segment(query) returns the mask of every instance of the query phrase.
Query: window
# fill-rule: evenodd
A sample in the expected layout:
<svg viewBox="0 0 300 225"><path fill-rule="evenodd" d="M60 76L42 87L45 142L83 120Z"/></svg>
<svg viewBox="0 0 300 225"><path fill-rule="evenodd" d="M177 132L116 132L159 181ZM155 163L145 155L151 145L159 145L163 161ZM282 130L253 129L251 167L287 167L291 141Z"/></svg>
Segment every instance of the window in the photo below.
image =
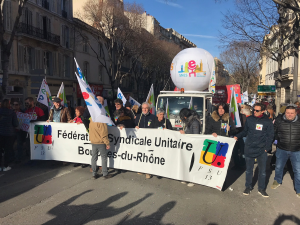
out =
<svg viewBox="0 0 300 225"><path fill-rule="evenodd" d="M86 38L84 38L83 41L83 52L88 53L89 51L88 39Z"/></svg>
<svg viewBox="0 0 300 225"><path fill-rule="evenodd" d="M9 32L12 28L11 19L11 1L7 0L5 0L3 5L3 9L4 23L5 30L9 30Z"/></svg>
<svg viewBox="0 0 300 225"><path fill-rule="evenodd" d="M104 53L103 44L101 43L98 44L99 52L99 57L104 57Z"/></svg>
<svg viewBox="0 0 300 225"><path fill-rule="evenodd" d="M21 21L27 25L28 26L32 26L32 20L33 16L31 15L33 15L31 11L29 10L27 9L29 8L26 8L23 10L22 17Z"/></svg>
<svg viewBox="0 0 300 225"><path fill-rule="evenodd" d="M66 55L64 55L63 70L64 77L70 77L70 57Z"/></svg>
<svg viewBox="0 0 300 225"><path fill-rule="evenodd" d="M85 61L83 64L83 74L86 79L86 81L89 76L89 63Z"/></svg>
<svg viewBox="0 0 300 225"><path fill-rule="evenodd" d="M67 48L71 47L68 45L70 45L69 36L69 27L65 25L62 25L62 36L61 34L62 38L62 45Z"/></svg>
<svg viewBox="0 0 300 225"><path fill-rule="evenodd" d="M102 83L103 79L103 66L101 65L99 65L98 68L99 81L101 81Z"/></svg>
<svg viewBox="0 0 300 225"><path fill-rule="evenodd" d="M35 65L36 69L42 69L41 62L41 57L42 59L41 54L41 50L36 49L35 52L36 52L35 57L36 55L36 61Z"/></svg>
<svg viewBox="0 0 300 225"><path fill-rule="evenodd" d="M52 76L53 74L53 64L52 53L47 51L45 51L44 54L43 66L45 70L46 75L48 75Z"/></svg>
<svg viewBox="0 0 300 225"><path fill-rule="evenodd" d="M24 71L24 65L25 57L25 53L24 46L19 45L18 48L18 63L19 71Z"/></svg>
<svg viewBox="0 0 300 225"><path fill-rule="evenodd" d="M62 7L61 0L57 0L57 14L61 15L62 9Z"/></svg>
<svg viewBox="0 0 300 225"><path fill-rule="evenodd" d="M29 73L30 71L35 69L35 49L31 47L28 47L28 59Z"/></svg>

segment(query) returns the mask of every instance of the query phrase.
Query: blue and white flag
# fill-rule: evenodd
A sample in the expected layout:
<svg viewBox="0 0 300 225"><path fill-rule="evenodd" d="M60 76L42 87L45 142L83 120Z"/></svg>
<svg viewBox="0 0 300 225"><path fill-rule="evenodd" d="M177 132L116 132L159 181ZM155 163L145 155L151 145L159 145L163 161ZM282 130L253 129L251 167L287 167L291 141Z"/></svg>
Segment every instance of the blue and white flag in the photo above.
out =
<svg viewBox="0 0 300 225"><path fill-rule="evenodd" d="M93 122L105 123L108 125L113 125L114 127L114 124L111 119L111 118L106 116L106 111L104 107L97 98L96 98L88 84L86 83L75 73L81 90L83 97L86 103L88 109L92 118Z"/></svg>
<svg viewBox="0 0 300 225"><path fill-rule="evenodd" d="M125 97L121 91L119 87L118 89L117 98L122 100L123 104L124 107L127 101Z"/></svg>
<svg viewBox="0 0 300 225"><path fill-rule="evenodd" d="M131 106L136 105L137 105L139 108L141 104L131 97L129 97L129 101L131 105Z"/></svg>
<svg viewBox="0 0 300 225"><path fill-rule="evenodd" d="M75 57L74 58L76 65L77 70L79 75L79 77L82 81L83 80L86 84L87 82L78 64Z"/></svg>

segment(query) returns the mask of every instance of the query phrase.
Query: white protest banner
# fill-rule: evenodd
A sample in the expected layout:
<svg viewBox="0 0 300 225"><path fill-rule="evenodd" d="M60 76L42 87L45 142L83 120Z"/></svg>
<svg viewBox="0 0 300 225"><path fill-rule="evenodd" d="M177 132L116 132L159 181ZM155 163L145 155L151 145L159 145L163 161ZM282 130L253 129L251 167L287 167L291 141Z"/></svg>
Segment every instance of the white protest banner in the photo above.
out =
<svg viewBox="0 0 300 225"><path fill-rule="evenodd" d="M108 152L108 164L109 168L115 168L156 175L182 181L186 181L204 185L221 190L225 180L232 153L235 142L234 138L228 138L219 136L216 138L210 135L184 135L177 131L164 130L158 129L120 129L116 127L108 127L110 144L111 148ZM91 158L92 146L89 140L89 135L86 131L84 125L57 123L36 122L30 124L31 160L54 160L78 163L90 164ZM101 166L101 159L98 159L98 165Z"/></svg>
<svg viewBox="0 0 300 225"><path fill-rule="evenodd" d="M243 94L243 101L244 103L249 102L248 93L248 91L245 91Z"/></svg>
<svg viewBox="0 0 300 225"><path fill-rule="evenodd" d="M19 128L20 130L28 132L29 131L30 123L31 120L35 120L37 119L37 115L35 114L30 114L19 112L15 113L17 114L17 118L19 122L18 130Z"/></svg>

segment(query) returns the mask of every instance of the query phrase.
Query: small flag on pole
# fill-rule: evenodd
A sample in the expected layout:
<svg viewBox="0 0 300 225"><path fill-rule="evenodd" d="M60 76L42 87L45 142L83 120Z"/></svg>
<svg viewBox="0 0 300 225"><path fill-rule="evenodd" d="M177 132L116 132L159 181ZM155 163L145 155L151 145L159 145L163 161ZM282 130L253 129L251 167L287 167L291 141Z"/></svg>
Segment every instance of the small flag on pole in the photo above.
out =
<svg viewBox="0 0 300 225"><path fill-rule="evenodd" d="M169 108L168 98L167 100L166 106L165 117L166 119L170 119Z"/></svg>
<svg viewBox="0 0 300 225"><path fill-rule="evenodd" d="M110 114L107 102L106 98L104 101L104 107L106 111L106 114L109 118L110 116Z"/></svg>
<svg viewBox="0 0 300 225"><path fill-rule="evenodd" d="M135 99L130 96L129 99L130 104L133 106L133 105L137 105L139 108L141 104L135 100Z"/></svg>
<svg viewBox="0 0 300 225"><path fill-rule="evenodd" d="M66 98L64 86L63 81L58 92L57 97L61 99L61 105L66 106L64 107L68 107Z"/></svg>
<svg viewBox="0 0 300 225"><path fill-rule="evenodd" d="M49 110L51 108L53 103L52 104L52 99L50 90L48 85L45 79L43 79L38 96L38 100L37 101L41 103L42 104L43 104L48 107Z"/></svg>
<svg viewBox="0 0 300 225"><path fill-rule="evenodd" d="M234 122L236 127L241 127L241 123L240 119L239 114L237 103L235 92L233 88L232 89L230 104L229 112L232 119L233 119L233 123Z"/></svg>
<svg viewBox="0 0 300 225"><path fill-rule="evenodd" d="M150 104L150 112L151 114L155 114L155 104L154 95L154 91L153 84L152 84L147 97L146 102Z"/></svg>
<svg viewBox="0 0 300 225"><path fill-rule="evenodd" d="M189 109L193 110L193 103L192 96L189 104Z"/></svg>
<svg viewBox="0 0 300 225"><path fill-rule="evenodd" d="M121 91L119 87L118 89L117 98L122 100L123 104L124 107L127 101L125 97Z"/></svg>

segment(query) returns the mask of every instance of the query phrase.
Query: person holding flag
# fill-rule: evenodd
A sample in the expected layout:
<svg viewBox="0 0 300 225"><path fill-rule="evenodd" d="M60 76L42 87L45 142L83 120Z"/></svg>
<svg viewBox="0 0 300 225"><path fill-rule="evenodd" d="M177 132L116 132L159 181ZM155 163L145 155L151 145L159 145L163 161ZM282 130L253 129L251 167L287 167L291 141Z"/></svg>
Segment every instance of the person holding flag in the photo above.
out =
<svg viewBox="0 0 300 225"><path fill-rule="evenodd" d="M72 119L69 111L68 108L67 108L62 105L61 104L61 99L57 97L56 96L53 100L54 107L50 110L49 119L48 118L47 122L59 122L66 123L72 121Z"/></svg>
<svg viewBox="0 0 300 225"><path fill-rule="evenodd" d="M227 136L234 135L236 132L236 127L234 122L231 117L230 117L228 112L228 108L225 103L221 103L219 104L218 104L215 111L213 111L212 115L208 118L205 129L205 134L212 135L215 137L219 136L217 135L223 136Z"/></svg>

